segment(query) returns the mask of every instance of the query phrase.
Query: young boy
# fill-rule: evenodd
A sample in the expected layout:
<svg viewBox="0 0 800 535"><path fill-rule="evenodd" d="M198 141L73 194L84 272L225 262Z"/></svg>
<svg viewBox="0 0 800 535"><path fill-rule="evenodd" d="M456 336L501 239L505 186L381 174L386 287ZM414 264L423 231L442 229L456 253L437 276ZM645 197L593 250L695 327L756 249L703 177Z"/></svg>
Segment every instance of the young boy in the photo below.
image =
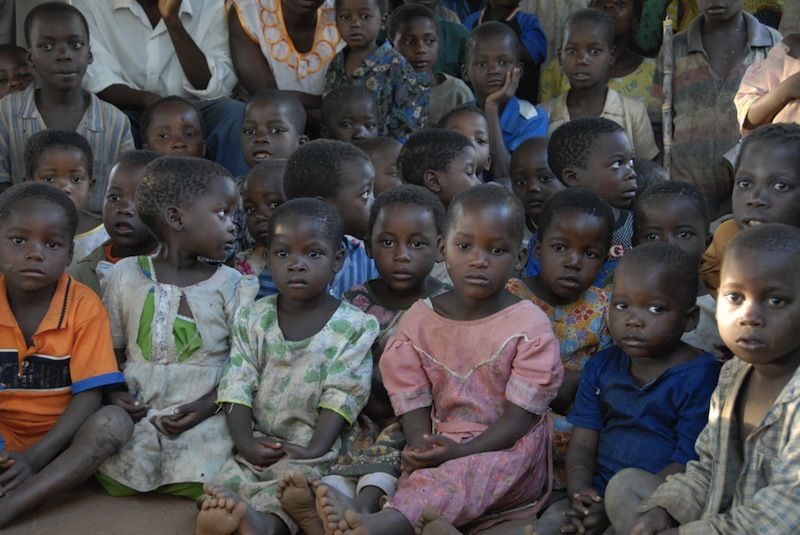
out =
<svg viewBox="0 0 800 535"><path fill-rule="evenodd" d="M97 184L87 202L86 209L93 213L101 212L109 169L120 153L134 148L128 119L121 111L80 87L88 64L92 62L87 23L81 12L67 3L49 2L36 7L27 15L25 23L25 36L31 64L37 73L38 86L33 85L0 101L0 190L24 179L24 152L27 139L32 135L49 127L76 131L88 140L94 154L94 177Z"/></svg>
<svg viewBox="0 0 800 535"><path fill-rule="evenodd" d="M0 195L0 257L3 261L0 277L0 342L4 349L0 353L0 486L0 528L6 527L11 520L35 509L90 477L105 458L115 452L129 438L133 426L129 417L117 407L101 407L102 387L124 383L114 358L108 317L99 299L93 292L63 273L72 256L72 239L77 223L77 212L71 200L58 189L40 183L25 183L14 186Z"/></svg>
<svg viewBox="0 0 800 535"><path fill-rule="evenodd" d="M158 99L143 112L140 123L143 148L157 152L163 156L182 156L203 157L206 151L202 115L194 105L183 97L175 96L169 96Z"/></svg>
<svg viewBox="0 0 800 535"><path fill-rule="evenodd" d="M321 137L340 141L349 142L377 137L381 122L374 96L367 87L357 86L342 86L328 92L322 100L320 130Z"/></svg>
<svg viewBox="0 0 800 535"><path fill-rule="evenodd" d="M158 246L158 242L151 232L138 217L135 204L135 190L146 165L159 157L159 153L143 150L124 152L110 172L103 212L103 225L109 237L107 241L100 245L86 256L72 265L68 270L69 276L93 290L101 297L103 296L97 271L109 268L123 258L130 256L148 255L154 252Z"/></svg>
<svg viewBox="0 0 800 535"><path fill-rule="evenodd" d="M427 121L427 125L435 125L450 111L475 99L472 92L463 80L436 70L436 59L439 53L440 45L435 14L424 5L406 4L393 11L388 26L388 33L396 48L418 73L425 74L430 81L431 90Z"/></svg>
<svg viewBox="0 0 800 535"><path fill-rule="evenodd" d="M800 487L797 445L800 441L800 396L800 376L797 371L800 360L800 280L795 273L800 257L800 229L781 224L768 224L744 231L730 245L723 263L717 315L722 339L737 357L724 364L713 396L707 425L698 438L695 449L699 459L688 464L685 473L670 477L639 505L638 510L643 513L635 523L631 533L646 535L661 533L683 533L753 533L792 534L800 531L800 511L796 506ZM625 487L631 491L627 507L632 510L640 499L648 494L646 481L636 472Z"/></svg>
<svg viewBox="0 0 800 535"><path fill-rule="evenodd" d="M436 63L432 70L456 77L460 77L464 58L465 46L469 36L469 31L462 25L460 20L452 11L441 5L438 0L403 0L406 5L416 4L430 9L434 14L439 40L439 48Z"/></svg>
<svg viewBox="0 0 800 535"><path fill-rule="evenodd" d="M596 9L581 9L571 14L564 27L564 42L559 52L562 67L570 83L570 89L543 104L550 117L549 133L572 118L591 117L605 117L622 125L633 145L636 156L643 159L654 159L658 151L644 104L634 99L624 96L609 87L608 78L610 69L617 57L617 51L614 45L614 18L604 12Z"/></svg>
<svg viewBox="0 0 800 535"><path fill-rule="evenodd" d="M397 161L402 148L401 144L392 138L384 137L376 137L353 142L354 145L365 152L369 157L375 169L374 197L376 197L385 191L402 183L398 169Z"/></svg>
<svg viewBox="0 0 800 535"><path fill-rule="evenodd" d="M307 138L304 133L308 114L299 99L289 92L277 90L264 90L251 97L245 108L241 144L245 162L252 168L259 163L271 158L286 160L299 145L306 142Z"/></svg>
<svg viewBox="0 0 800 535"><path fill-rule="evenodd" d="M0 98L4 97L10 93L22 91L28 87L34 78L33 70L27 62L27 50L19 46L8 44L0 45Z"/></svg>
<svg viewBox="0 0 800 535"><path fill-rule="evenodd" d="M378 277L374 262L366 253L363 240L367 236L369 215L373 199L373 190L375 175L374 167L365 153L348 143L329 140L317 140L299 147L289 160L284 175L284 189L287 200L303 197L319 198L334 205L340 212L343 220L345 237L342 244L345 254L341 269L337 272L329 286L330 293L339 298L352 287Z"/></svg>
<svg viewBox="0 0 800 535"><path fill-rule="evenodd" d="M464 70L464 80L471 84L475 93L477 106L484 111L488 127L491 158L491 176L496 180L508 177L510 170L510 154L525 140L531 137L541 137L547 135L547 112L525 100L518 99L515 95L522 74L521 47L514 31L504 23L488 22L479 26L471 33L466 50L466 64Z"/></svg>
<svg viewBox="0 0 800 535"><path fill-rule="evenodd" d="M334 59L327 69L325 89L326 93L340 86L352 84L366 86L376 98L379 122L379 135L393 137L402 142L411 134L425 127L426 121L426 110L430 94L429 83L425 76L418 75L399 52L395 51L388 40L379 46L376 40L386 21L386 0L337 0L336 5L336 20L338 31L347 45Z"/></svg>
<svg viewBox="0 0 800 535"><path fill-rule="evenodd" d="M761 24L755 17L743 11L743 1L698 0L702 13L689 26L687 30L674 35L672 50L674 69L672 76L673 114L673 129L671 173L673 179L691 182L704 193L712 221L726 211L731 192L731 181L723 155L738 143L740 132L733 100L745 71L749 65L762 62L771 48L782 39L778 32ZM659 54L648 110L657 138L661 138L662 106L664 99L663 81L664 49Z"/></svg>

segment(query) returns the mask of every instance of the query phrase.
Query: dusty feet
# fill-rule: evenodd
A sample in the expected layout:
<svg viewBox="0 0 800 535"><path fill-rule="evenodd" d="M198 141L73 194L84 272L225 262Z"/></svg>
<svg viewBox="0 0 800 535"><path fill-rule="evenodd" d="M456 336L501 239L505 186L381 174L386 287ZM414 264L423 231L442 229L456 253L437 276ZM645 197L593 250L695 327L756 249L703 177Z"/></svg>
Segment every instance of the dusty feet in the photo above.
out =
<svg viewBox="0 0 800 535"><path fill-rule="evenodd" d="M310 483L301 472L295 472L284 475L278 483L277 496L284 511L294 519L306 535L325 535L322 519L317 513L316 506L316 498Z"/></svg>
<svg viewBox="0 0 800 535"><path fill-rule="evenodd" d="M196 522L196 535L231 535L238 529L247 513L248 507L247 503L220 488L206 484L204 490L208 496L203 502Z"/></svg>
<svg viewBox="0 0 800 535"><path fill-rule="evenodd" d="M345 512L354 508L354 501L332 487L323 484L315 481L312 486L313 487L316 499L315 505L317 516L321 519L324 530L324 535L333 535L339 528L339 524L344 520Z"/></svg>
<svg viewBox="0 0 800 535"><path fill-rule="evenodd" d="M414 530L416 535L461 535L461 533L445 519L441 517L436 510L428 506L423 509L422 514L415 525Z"/></svg>
<svg viewBox="0 0 800 535"><path fill-rule="evenodd" d="M363 515L352 510L348 510L343 513L342 520L339 521L334 535L369 535L370 530L363 521L371 515Z"/></svg>

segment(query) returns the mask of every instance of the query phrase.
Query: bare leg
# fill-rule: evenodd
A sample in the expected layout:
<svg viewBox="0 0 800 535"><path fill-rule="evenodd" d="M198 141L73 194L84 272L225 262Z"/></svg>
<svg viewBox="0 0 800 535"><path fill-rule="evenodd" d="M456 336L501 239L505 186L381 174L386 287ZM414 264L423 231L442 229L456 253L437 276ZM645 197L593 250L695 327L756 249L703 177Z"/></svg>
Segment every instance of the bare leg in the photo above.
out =
<svg viewBox="0 0 800 535"><path fill-rule="evenodd" d="M6 526L11 520L44 504L51 498L73 488L92 476L105 459L120 449L129 438L133 430L133 422L123 409L113 406L104 406L87 419L78 430L69 446L46 466L16 489L0 499L0 528Z"/></svg>
<svg viewBox="0 0 800 535"><path fill-rule="evenodd" d="M381 510L381 501L386 494L381 488L373 486L365 486L358 494L354 502L355 510L361 513L375 513Z"/></svg>
<svg viewBox="0 0 800 535"><path fill-rule="evenodd" d="M413 527L403 514L396 509L386 508L375 514L362 514L352 510L345 510L339 500L332 497L332 489L324 484L318 484L314 490L317 497L317 510L321 512L321 516L327 533L332 525L336 527L332 530L334 535L367 535L371 534L392 535L413 535Z"/></svg>
<svg viewBox="0 0 800 535"><path fill-rule="evenodd" d="M651 495L665 479L658 475L636 468L628 468L620 471L612 477L607 486L604 499L607 515L615 532L623 534L629 533L639 516L638 507L643 500Z"/></svg>
<svg viewBox="0 0 800 535"><path fill-rule="evenodd" d="M414 528L417 535L461 535L461 532L459 531L445 519L441 517L436 510L428 506L423 509L421 517L417 522Z"/></svg>
<svg viewBox="0 0 800 535"><path fill-rule="evenodd" d="M284 511L297 523L306 535L324 535L324 530L322 522L315 509L315 496L310 483L301 472L296 472L284 475L278 483L278 498Z"/></svg>
<svg viewBox="0 0 800 535"><path fill-rule="evenodd" d="M205 485L204 490L208 495L201 507L196 526L196 535L230 535L234 532L238 535L290 535L288 527L279 517L273 514L258 512L248 505L241 496L220 486ZM233 531L226 531L234 521L238 524Z"/></svg>

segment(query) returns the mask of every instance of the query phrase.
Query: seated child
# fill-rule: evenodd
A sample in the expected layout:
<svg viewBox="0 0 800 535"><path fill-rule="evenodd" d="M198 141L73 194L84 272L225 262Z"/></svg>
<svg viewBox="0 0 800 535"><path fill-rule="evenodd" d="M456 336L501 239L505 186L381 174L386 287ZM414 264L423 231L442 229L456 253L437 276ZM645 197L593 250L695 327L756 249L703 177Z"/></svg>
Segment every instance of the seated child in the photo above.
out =
<svg viewBox="0 0 800 535"><path fill-rule="evenodd" d="M45 130L33 135L29 140L25 152L25 168L27 180L42 182L58 188L69 196L78 211L78 222L74 242L74 249L71 260L71 266L81 260L110 238L100 218L86 210L92 188L99 187L94 179L93 156L91 147L86 139L76 132L64 130Z"/></svg>
<svg viewBox="0 0 800 535"><path fill-rule="evenodd" d="M377 319L329 294L328 285L343 261L343 221L334 205L315 199L293 199L278 207L270 221L267 239L271 270L279 293L264 298L238 312L232 331L231 356L219 387L217 402L222 406L237 453L206 488L208 495L197 518L197 535L241 533L297 533L299 527L292 518L294 493L307 491L307 477L320 477L338 457L341 431L353 424L369 397L372 362L370 349L379 331ZM301 486L295 486L292 477L283 478L296 472Z"/></svg>
<svg viewBox="0 0 800 535"><path fill-rule="evenodd" d="M36 133L46 129L72 130L85 137L91 147L94 158L92 164L96 185L85 207L90 212L99 214L102 208L110 168L121 153L135 148L128 119L120 110L80 87L91 58L87 21L79 10L64 2L48 2L38 5L27 15L24 26L30 64L37 74L37 84L31 84L23 91L11 94L0 102L0 190L25 179L24 151L29 138ZM54 58L53 50L65 50L65 54ZM67 69L71 74L60 74Z"/></svg>
<svg viewBox="0 0 800 535"><path fill-rule="evenodd" d="M0 98L4 97L11 93L22 91L27 88L34 79L34 72L27 60L27 50L21 47L11 44L2 44L0 47Z"/></svg>
<svg viewBox="0 0 800 535"><path fill-rule="evenodd" d="M144 149L152 150L164 156L181 156L204 157L206 150L202 115L194 104L182 97L176 96L167 96L159 99L145 109L141 116L140 127L142 135L142 144Z"/></svg>
<svg viewBox="0 0 800 535"><path fill-rule="evenodd" d="M627 515L635 517L635 510L609 486L609 480L623 468L634 468L647 473L652 480L662 481L667 475L684 471L686 463L696 458L693 448L698 435L706 424L709 403L721 366L715 358L681 341L682 334L697 323L696 297L698 279L694 259L676 247L662 242L637 246L621 260L614 279L608 322L615 345L592 356L585 365L569 420L574 427L567 455L568 518L561 523L575 527L575 531L605 529L611 517L616 533L630 533L616 520Z"/></svg>
<svg viewBox="0 0 800 535"><path fill-rule="evenodd" d="M337 54L328 67L325 86L325 93L344 85L360 85L368 88L377 102L378 135L393 137L401 142L413 133L425 127L430 90L429 81L425 75L419 75L388 40L378 47L377 38L387 18L386 0L336 0L336 27L347 46Z"/></svg>
<svg viewBox="0 0 800 535"><path fill-rule="evenodd" d="M644 159L653 159L659 154L645 106L642 102L622 95L608 86L609 71L616 59L616 50L614 46L614 17L602 11L590 8L579 10L570 15L564 27L564 42L560 51L560 63L570 83L570 89L543 104L550 116L549 133L574 118L591 117L604 117L622 125L633 145L635 156Z"/></svg>
<svg viewBox="0 0 800 535"><path fill-rule="evenodd" d="M488 126L484 112L480 109L473 105L465 105L449 112L441 119L437 127L458 132L470 139L475 147L476 155L476 175L484 181L489 181L491 177L490 169L491 159Z"/></svg>
<svg viewBox="0 0 800 535"><path fill-rule="evenodd" d="M329 140L317 140L299 147L288 161L284 177L284 189L287 200L303 197L317 198L333 204L342 216L345 235L340 244L344 251L344 257L330 284L330 292L338 299L350 288L379 276L373 260L368 256L362 240L368 235L370 207L373 201L374 168L366 154L349 143Z"/></svg>
<svg viewBox="0 0 800 535"><path fill-rule="evenodd" d="M427 112L427 125L432 126L438 124L442 117L450 111L466 103L471 103L474 99L472 92L462 79L435 70L440 46L436 17L432 11L424 5L406 4L393 11L388 26L388 34L396 48L418 73L425 73L430 81L430 100Z"/></svg>
<svg viewBox="0 0 800 535"><path fill-rule="evenodd" d="M298 146L308 140L304 133L307 119L306 111L299 99L290 92L271 89L262 91L250 97L245 108L241 140L241 145L245 163L252 168L261 162L270 158L287 159Z"/></svg>
<svg viewBox="0 0 800 535"><path fill-rule="evenodd" d="M391 188L402 184L398 169L397 162L402 145L392 138L386 137L377 137L356 141L355 140L354 145L366 153L369 157L375 169L374 197L376 197L385 191Z"/></svg>
<svg viewBox="0 0 800 535"><path fill-rule="evenodd" d="M796 507L800 483L797 477L797 445L800 440L800 413L797 409L800 380L797 370L800 360L800 280L795 272L800 258L800 230L786 225L766 224L743 232L732 241L723 262L718 309L719 330L723 340L736 357L724 364L713 396L707 425L698 438L695 447L699 459L688 464L685 473L671 476L638 506L638 511L642 513L631 532L646 535L680 531L690 533L797 533L800 528L800 514ZM627 506L634 511L639 500L648 495L645 481L639 473L636 478Z"/></svg>
<svg viewBox="0 0 800 535"><path fill-rule="evenodd" d="M556 398L551 404L554 430L553 440L554 490L563 492L566 488L565 460L572 427L565 417L574 401L582 371L589 357L612 344L605 319L610 304L607 290L593 286L593 281L597 278L610 245L613 226L613 217L610 206L595 194L584 188L571 188L556 193L546 201L542 210L538 235L534 244L534 253L540 264L540 272L535 276L509 280L506 289L517 297L530 300L546 314L551 323L560 347L561 361L565 371L563 381Z"/></svg>
<svg viewBox="0 0 800 535"><path fill-rule="evenodd" d="M283 178L288 160L270 158L257 164L246 176L241 189L242 198L241 202L247 234L253 239L254 244L250 248L235 254L233 265L241 273L258 277L259 285L258 298L278 293L268 266L267 249L267 241L270 218L277 207L286 201L283 183Z"/></svg>
<svg viewBox="0 0 800 535"><path fill-rule="evenodd" d="M464 69L464 80L471 84L476 97L476 105L484 111L487 124L491 158L491 175L494 180L508 178L510 171L510 156L524 140L533 137L541 137L547 134L548 116L545 110L515 96L522 72L522 48L516 34L508 25L498 22L485 22L472 31L466 50L466 63Z"/></svg>
<svg viewBox="0 0 800 535"><path fill-rule="evenodd" d="M123 258L131 256L148 255L154 253L158 246L158 242L150 230L139 218L136 208L135 196L136 188L147 165L159 157L157 152L143 150L124 152L109 173L108 187L103 210L103 225L109 238L82 259L76 262L68 269L68 273L76 280L86 285L102 297L98 274L98 270L106 270Z"/></svg>
<svg viewBox="0 0 800 535"><path fill-rule="evenodd" d="M526 229L529 235L526 240L526 245L528 252L528 259L522 274L526 276L536 276L540 273L539 263L534 252L536 242L538 235L539 220L544 202L555 193L565 188L564 184L558 179L550 168L547 159L547 152L548 138L530 138L521 144L511 157L511 180L512 190L524 207L526 214Z"/></svg>
<svg viewBox="0 0 800 535"><path fill-rule="evenodd" d="M108 324L108 317L99 299L93 292L63 273L70 261L72 238L79 219L75 206L63 192L43 184L25 183L11 187L0 196L0 256L3 260L0 277L0 342L4 349L0 353L0 475L0 529L4 528L15 518L34 510L90 477L102 461L126 442L133 426L126 414L116 407L101 407L103 387L124 382L115 362Z"/></svg>
<svg viewBox="0 0 800 535"><path fill-rule="evenodd" d="M320 132L321 137L341 141L351 142L377 137L381 122L375 98L371 92L366 87L353 85L345 85L336 88L327 93L322 101L321 113Z"/></svg>
<svg viewBox="0 0 800 535"><path fill-rule="evenodd" d="M407 441L402 458L404 475L398 480L396 493L378 513L364 514L353 511L325 484L316 486L317 506L327 530L335 528L343 533L411 533L422 528L422 508L429 505L456 528L472 522L488 511L500 511L547 500L550 488L548 469L550 426L547 410L560 385L563 372L554 335L545 315L531 302L513 297L503 286L526 259L521 245L525 214L518 200L506 188L486 183L459 193L449 207L445 232L445 255L454 287L445 293L415 303L403 316L380 361L380 370L395 413L401 418ZM527 512L534 514L538 508L529 506Z"/></svg>
<svg viewBox="0 0 800 535"><path fill-rule="evenodd" d="M461 76L464 59L465 46L469 36L469 31L464 27L459 18L453 11L440 4L440 0L402 0L405 5L413 4L422 5L433 11L435 16L436 30L438 36L439 46L436 64L432 67L434 71L457 77Z"/></svg>
<svg viewBox="0 0 800 535"><path fill-rule="evenodd" d="M719 286L720 268L727 245L741 230L751 226L767 223L783 223L800 228L800 164L797 158L797 152L800 147L800 124L772 124L757 128L743 140L734 176L734 187L732 196L733 218L722 223L714 233L713 240L702 257L701 276L710 293L715 296Z"/></svg>
<svg viewBox="0 0 800 535"><path fill-rule="evenodd" d="M256 297L256 279L242 276L229 266L208 264L199 258L221 261L228 255L236 237L232 217L239 198L234 179L224 167L200 158L164 157L147 165L136 189L136 207L139 215L161 244L155 255L123 258L100 280L104 291L103 302L109 314L114 345L126 382L123 388L109 393L109 402L126 410L135 423L132 439L99 467L97 479L111 496L126 496L153 491L197 499L202 493L202 484L210 481L231 454L233 446L222 414L216 414L217 387L231 352L230 331L236 310Z"/></svg>

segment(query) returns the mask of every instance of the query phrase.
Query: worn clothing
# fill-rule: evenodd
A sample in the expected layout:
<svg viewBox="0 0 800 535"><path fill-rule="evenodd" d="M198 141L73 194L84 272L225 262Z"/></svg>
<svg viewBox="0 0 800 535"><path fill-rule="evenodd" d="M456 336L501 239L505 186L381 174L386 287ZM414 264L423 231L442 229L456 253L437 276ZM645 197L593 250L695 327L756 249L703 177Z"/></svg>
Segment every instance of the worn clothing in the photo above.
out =
<svg viewBox="0 0 800 535"><path fill-rule="evenodd" d="M646 105L650 96L656 64L654 58L645 58L634 71L623 77L616 77L608 79L608 87L623 96L637 100ZM547 102L561 94L568 92L570 88L569 80L564 73L559 60L556 58L547 64L543 69L540 83L539 102Z"/></svg>
<svg viewBox="0 0 800 535"><path fill-rule="evenodd" d="M713 236L712 241L704 253L702 258L700 272L701 277L704 283L710 292L716 293L720 285L720 272L725 250L730 242L741 232L734 219L730 219L725 221L719 225Z"/></svg>
<svg viewBox="0 0 800 535"><path fill-rule="evenodd" d="M75 235L74 240L74 248L73 259L69 267L73 267L81 260L90 254L98 247L110 239L110 237L102 223L101 224L85 232Z"/></svg>
<svg viewBox="0 0 800 535"><path fill-rule="evenodd" d="M267 265L267 256L268 252L267 248L257 243L253 248L242 251L236 254L234 258L234 268L244 275L252 275L258 278L259 285L258 298L279 293Z"/></svg>
<svg viewBox="0 0 800 535"><path fill-rule="evenodd" d="M363 242L351 236L346 235L343 241L343 246L345 253L342 267L335 275L329 287L330 293L336 297L341 298L345 292L354 286L379 277L379 275L373 259L368 256Z"/></svg>
<svg viewBox="0 0 800 535"><path fill-rule="evenodd" d="M527 139L534 137L547 137L548 113L543 107L534 105L527 101L511 97L504 107L500 115L500 123L503 134L503 140L508 151L512 152Z"/></svg>
<svg viewBox="0 0 800 535"><path fill-rule="evenodd" d="M439 73L445 76L445 80L438 85L431 87L430 100L427 123L430 127L435 127L444 116L450 111L474 100L474 96L468 85L462 80L446 73Z"/></svg>

